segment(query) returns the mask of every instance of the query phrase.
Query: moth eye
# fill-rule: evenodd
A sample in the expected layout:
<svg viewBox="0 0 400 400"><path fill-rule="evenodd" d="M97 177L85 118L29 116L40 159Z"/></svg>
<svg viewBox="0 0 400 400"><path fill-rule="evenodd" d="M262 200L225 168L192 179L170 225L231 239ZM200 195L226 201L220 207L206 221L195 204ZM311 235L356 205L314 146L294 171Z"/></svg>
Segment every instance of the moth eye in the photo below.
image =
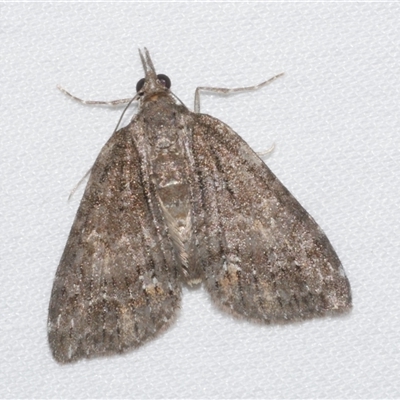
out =
<svg viewBox="0 0 400 400"><path fill-rule="evenodd" d="M140 79L137 83L136 87L136 91L139 92L143 87L145 82L145 78Z"/></svg>
<svg viewBox="0 0 400 400"><path fill-rule="evenodd" d="M163 74L159 74L158 76L157 74L157 78L163 86L165 86L168 90L171 86L171 81L169 77Z"/></svg>

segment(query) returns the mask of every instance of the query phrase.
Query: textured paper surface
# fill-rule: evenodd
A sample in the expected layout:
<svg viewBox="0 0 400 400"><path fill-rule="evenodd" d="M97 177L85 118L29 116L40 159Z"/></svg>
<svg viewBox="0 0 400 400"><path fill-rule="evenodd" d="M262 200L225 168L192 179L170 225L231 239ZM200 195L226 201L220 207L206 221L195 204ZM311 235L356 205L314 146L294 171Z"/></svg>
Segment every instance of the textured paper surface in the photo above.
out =
<svg viewBox="0 0 400 400"><path fill-rule="evenodd" d="M0 156L2 169L1 214L2 218L0 308L3 319L0 341L0 396L4 398L27 397L54 398L306 398L394 398L400 395L399 305L400 301L399 191L400 151L399 119L400 81L398 70L400 33L398 25L400 7L396 4L179 4L49 4L3 4L0 49L3 64L0 73L2 114ZM282 71L286 76L260 91L227 97L212 95L202 97L202 111L222 119L259 152L275 144L275 150L265 162L323 228L341 259L352 286L354 308L349 317L317 320L286 326L260 326L234 320L214 308L204 289L184 290L182 308L176 323L162 337L129 354L59 367L51 357L46 334L47 309L54 274L83 191L81 187L68 204L68 194L94 162L96 156L113 131L122 110L79 105L55 90L59 83L81 98L108 100L132 96L142 73L137 48L147 46L159 73L166 73L172 80L172 90L187 106L192 108L195 86L219 86L234 87L256 84Z"/></svg>

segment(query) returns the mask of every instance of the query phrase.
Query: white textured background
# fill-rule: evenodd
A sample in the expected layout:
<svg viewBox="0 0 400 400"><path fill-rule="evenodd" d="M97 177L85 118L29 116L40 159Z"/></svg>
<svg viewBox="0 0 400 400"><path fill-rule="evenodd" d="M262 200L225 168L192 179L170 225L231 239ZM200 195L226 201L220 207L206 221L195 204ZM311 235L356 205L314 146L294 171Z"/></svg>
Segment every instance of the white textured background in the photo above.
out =
<svg viewBox="0 0 400 400"><path fill-rule="evenodd" d="M48 4L0 4L0 161L1 165L0 228L0 397L5 398L329 398L400 398L400 183L400 49L400 5L384 3L322 4L235 3L227 4L144 3ZM269 166L325 230L342 260L352 286L355 310L346 317L321 319L287 326L260 326L237 321L215 309L203 289L185 291L178 321L163 336L128 354L60 366L51 358L46 335L47 306L55 272L83 191L82 186L68 204L68 193L88 170L116 125L122 109L84 106L64 96L54 88L60 83L78 96L88 99L112 99L133 96L136 83L143 75L137 49L147 45L158 72L170 75L175 93L191 108L196 85L236 87L254 84L283 71L287 75L261 91L227 97L212 95L202 97L202 110L226 122L260 152L275 144L277 149L266 159Z"/></svg>

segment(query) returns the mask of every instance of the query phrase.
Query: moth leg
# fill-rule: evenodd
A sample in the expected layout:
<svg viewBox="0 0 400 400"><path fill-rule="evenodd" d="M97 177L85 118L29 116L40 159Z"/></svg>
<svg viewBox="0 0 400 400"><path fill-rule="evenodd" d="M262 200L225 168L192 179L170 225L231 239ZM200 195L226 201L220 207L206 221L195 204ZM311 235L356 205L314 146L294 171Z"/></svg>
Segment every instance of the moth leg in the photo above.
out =
<svg viewBox="0 0 400 400"><path fill-rule="evenodd" d="M121 104L125 104L129 103L132 99L133 98L122 99L110 101L102 101L84 100L79 98L75 96L70 93L60 85L57 85L57 88L66 95L83 104L92 105L105 105L116 106Z"/></svg>
<svg viewBox="0 0 400 400"><path fill-rule="evenodd" d="M269 148L263 151L255 153L261 158L263 158L270 155L275 149L275 144L273 143Z"/></svg>
<svg viewBox="0 0 400 400"><path fill-rule="evenodd" d="M271 83L278 78L282 76L285 73L281 73L259 84L247 87L235 88L226 88L204 87L197 87L195 92L194 109L195 114L200 112L200 91L212 92L216 93L225 94L229 94L242 92L256 90L267 85Z"/></svg>

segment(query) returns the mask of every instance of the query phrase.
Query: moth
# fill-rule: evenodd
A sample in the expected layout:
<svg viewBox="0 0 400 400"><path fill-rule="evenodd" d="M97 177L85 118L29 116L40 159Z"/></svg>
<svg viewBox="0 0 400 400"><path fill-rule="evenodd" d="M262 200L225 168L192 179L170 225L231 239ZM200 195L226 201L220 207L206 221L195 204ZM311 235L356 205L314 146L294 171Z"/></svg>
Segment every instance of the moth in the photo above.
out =
<svg viewBox="0 0 400 400"><path fill-rule="evenodd" d="M65 363L80 359L123 352L141 345L167 328L174 319L180 306L182 286L202 284L218 307L234 316L265 323L287 322L347 311L351 308L350 285L340 261L328 239L314 220L282 184L248 144L226 124L211 116L191 111L170 91L170 79L164 75L157 75L148 51L139 51L145 74L137 86L138 112L127 126L115 132L104 146L91 169L88 182L55 277L49 308L48 335L53 356L58 362ZM198 109L198 89L196 95Z"/></svg>

